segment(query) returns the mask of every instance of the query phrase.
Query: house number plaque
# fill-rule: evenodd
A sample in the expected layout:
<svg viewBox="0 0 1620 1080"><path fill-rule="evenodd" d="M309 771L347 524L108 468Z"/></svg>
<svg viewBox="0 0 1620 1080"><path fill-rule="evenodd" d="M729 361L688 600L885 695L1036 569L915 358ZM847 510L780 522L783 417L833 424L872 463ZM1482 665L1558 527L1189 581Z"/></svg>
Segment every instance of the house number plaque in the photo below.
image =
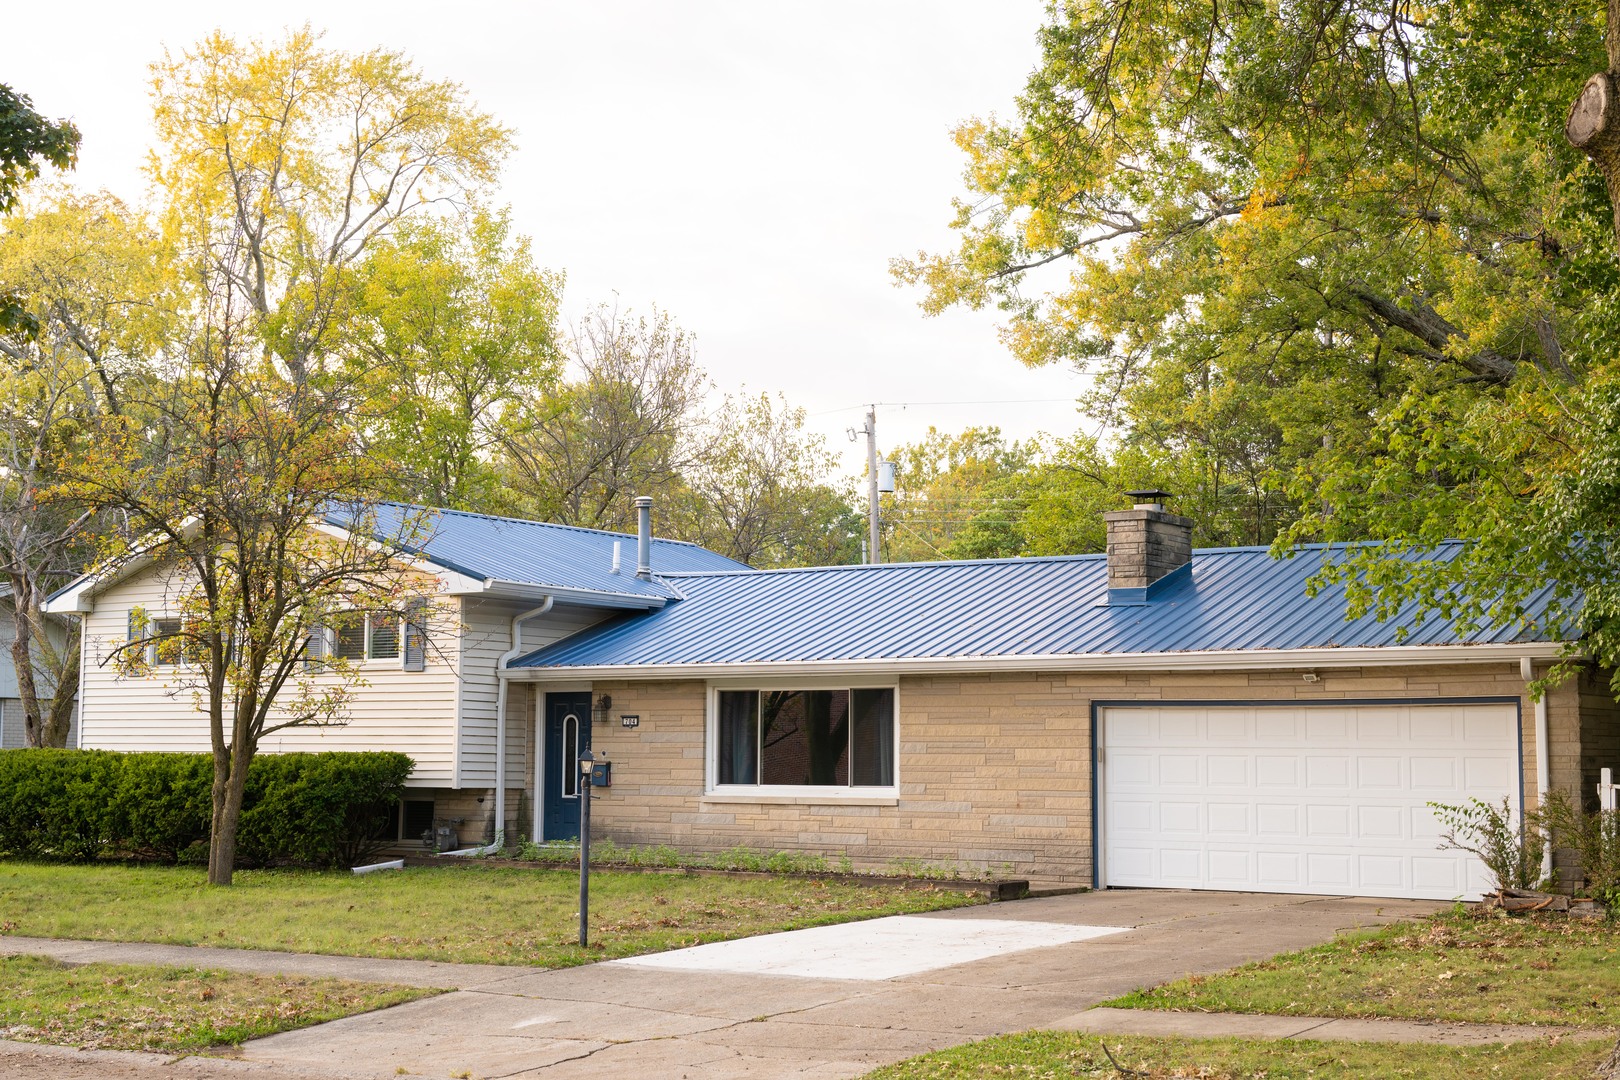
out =
<svg viewBox="0 0 1620 1080"><path fill-rule="evenodd" d="M639 715L621 715L621 726L625 728L634 728L639 726L640 719Z"/></svg>

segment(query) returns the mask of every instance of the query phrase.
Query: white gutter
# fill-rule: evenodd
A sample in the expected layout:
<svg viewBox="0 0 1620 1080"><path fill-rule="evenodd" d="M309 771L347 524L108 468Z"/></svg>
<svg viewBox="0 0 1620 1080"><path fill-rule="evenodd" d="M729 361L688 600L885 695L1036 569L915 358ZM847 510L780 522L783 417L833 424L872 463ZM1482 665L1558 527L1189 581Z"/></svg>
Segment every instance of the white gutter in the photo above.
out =
<svg viewBox="0 0 1620 1080"><path fill-rule="evenodd" d="M496 715L495 837L491 843L484 847L458 852L454 854L493 854L501 848L505 819L506 721L505 715L507 698L508 680L504 675L507 664L524 652L522 644L522 622L547 614L552 608L555 598L548 595L541 605L521 613L513 618L511 636L513 647L499 657L496 664L498 686Z"/></svg>
<svg viewBox="0 0 1620 1080"><path fill-rule="evenodd" d="M1545 691L1534 703L1535 748L1537 771L1537 806L1545 808L1551 787L1550 770L1550 745L1547 701ZM1545 880L1553 874L1553 850L1550 842L1544 845L1542 864L1542 875ZM1520 670L1523 681L1527 684L1534 680L1533 658L1526 656L1520 659Z"/></svg>
<svg viewBox="0 0 1620 1080"><path fill-rule="evenodd" d="M629 680L866 675L978 673L988 671L1081 672L1262 670L1429 665L1449 663L1511 662L1526 657L1551 660L1567 656L1566 642L1541 643L1325 648L1282 650L1231 650L1171 653L995 655L790 661L555 666L501 670L501 678L523 681L611 678Z"/></svg>

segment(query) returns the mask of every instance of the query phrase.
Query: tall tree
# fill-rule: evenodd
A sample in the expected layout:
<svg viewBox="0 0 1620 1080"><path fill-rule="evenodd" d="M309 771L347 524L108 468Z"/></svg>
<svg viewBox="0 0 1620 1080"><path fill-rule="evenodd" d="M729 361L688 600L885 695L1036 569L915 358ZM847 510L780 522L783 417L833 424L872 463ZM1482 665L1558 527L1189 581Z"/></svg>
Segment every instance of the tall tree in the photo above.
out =
<svg viewBox="0 0 1620 1080"><path fill-rule="evenodd" d="M34 110L30 98L0 83L0 216L14 211L22 187L40 175L41 165L47 163L63 171L76 165L81 133L67 120L50 121ZM0 276L0 333L29 333L37 328L14 284Z"/></svg>
<svg viewBox="0 0 1620 1080"><path fill-rule="evenodd" d="M0 580L9 585L13 604L12 662L16 672L26 740L29 746L65 745L77 686L77 627L72 620L48 628L37 603L81 569L91 553L96 520L85 507L48 498L65 462L87 449L97 418L121 413L126 383L144 377L142 350L161 282L153 270L154 238L128 210L110 197L63 196L10 219L0 238L0 278L17 287L27 326L0 335ZM53 638L65 628L69 639L60 649Z"/></svg>
<svg viewBox="0 0 1620 1080"><path fill-rule="evenodd" d="M804 431L805 411L764 394L757 396L727 396L713 414L708 431L696 435L701 444L699 457L684 471L671 533L757 567L856 561L860 527L847 503L827 486L835 462L821 437Z"/></svg>
<svg viewBox="0 0 1620 1080"><path fill-rule="evenodd" d="M896 489L883 513L885 557L891 561L924 561L953 556L953 546L967 524L984 515L1004 514L1013 495L1000 482L1031 466L1038 449L1034 444L1009 443L996 427L971 427L954 436L931 427L919 442L902 446L889 454L896 466ZM982 543L976 553L984 554Z"/></svg>
<svg viewBox="0 0 1620 1080"><path fill-rule="evenodd" d="M306 27L275 43L239 43L219 33L152 68L158 145L150 168L160 198L161 315L149 336L146 364L153 377L123 396L121 410L99 414L90 451L71 464L65 495L118 515L125 527L102 550L102 571L155 563L182 612L180 625L134 625L120 656L137 666L155 650L180 649L194 701L209 723L214 769L209 882L228 885L234 868L236 831L248 769L263 735L284 726L341 720L344 686L305 667L308 632L349 607L397 608L413 580L390 540L408 543L414 536L374 537L368 523L377 496L398 484L389 463L367 453L360 433L377 430L367 372L354 370L354 279L369 253L406 225L478 198L510 146L510 133L472 106L455 83L429 80L397 52L329 52ZM316 527L335 506L356 523L341 537Z"/></svg>
<svg viewBox="0 0 1620 1080"><path fill-rule="evenodd" d="M664 311L636 319L605 307L597 309L570 333L565 345L573 378L556 390L531 401L509 427L504 447L505 468L515 510L545 520L590 527L634 530L631 496L671 489L703 450L690 436L701 427L708 380L693 358L693 339Z"/></svg>
<svg viewBox="0 0 1620 1080"><path fill-rule="evenodd" d="M556 311L562 279L535 266L527 239L513 236L506 214L476 212L414 224L376 245L353 278L352 367L366 374L366 395L374 403L365 435L372 451L397 464L401 475L400 497L409 501L460 509L483 509L500 503L500 478L493 461L521 405L555 389L559 376Z"/></svg>
<svg viewBox="0 0 1620 1080"><path fill-rule="evenodd" d="M493 182L511 145L511 132L471 105L459 84L429 79L398 52L340 53L325 48L307 25L275 43L243 43L218 32L178 56L168 54L152 68L158 148L152 156L151 175L165 198L165 230L212 271L226 276L253 314L260 344L296 382L327 366L347 295L345 277L373 245L410 220L460 204Z"/></svg>
<svg viewBox="0 0 1620 1080"><path fill-rule="evenodd" d="M1383 548L1356 548L1343 572L1365 584L1360 603L1387 605L1414 596L1456 615L1511 623L1529 618L1538 585L1551 581L1559 599L1543 621L1560 633L1575 619L1606 662L1620 661L1600 630L1620 614L1603 596L1609 557L1570 541L1569 520L1600 520L1590 465L1608 458L1613 343L1620 339L1620 270L1606 178L1567 141L1564 122L1587 74L1603 66L1605 10L1598 4L1527 3L1228 5L1186 0L1150 7L1108 0L1053 5L1040 35L1041 58L1010 122L970 121L957 130L972 193L957 205L958 249L895 262L896 274L925 288L925 307L1000 305L1010 346L1025 363L1071 363L1098 376L1087 409L1157 456L1204 453L1268 504L1285 540L1383 538ZM1467 558L1444 564L1388 560L1454 534L1475 539Z"/></svg>
<svg viewBox="0 0 1620 1080"><path fill-rule="evenodd" d="M294 383L263 361L252 309L229 278L214 276L214 290L187 294L193 305L166 344L166 379L152 381L123 416L103 416L95 426L93 446L69 464L62 491L77 502L116 509L123 526L103 541L97 568L103 575L145 570L157 575L167 596L164 615L136 611L115 659L125 673L145 673L155 661L166 664L173 690L207 718L213 762L212 807L208 878L211 885L232 883L237 833L249 768L264 736L289 727L340 723L355 674L339 661L314 667L308 638L349 611L386 611L417 620L412 635L425 633L410 601L411 589L425 590L401 550L421 543L419 523L408 521L390 532L375 523L375 493L391 479L348 424L348 399L330 384ZM335 510L350 524L346 532L320 528Z"/></svg>

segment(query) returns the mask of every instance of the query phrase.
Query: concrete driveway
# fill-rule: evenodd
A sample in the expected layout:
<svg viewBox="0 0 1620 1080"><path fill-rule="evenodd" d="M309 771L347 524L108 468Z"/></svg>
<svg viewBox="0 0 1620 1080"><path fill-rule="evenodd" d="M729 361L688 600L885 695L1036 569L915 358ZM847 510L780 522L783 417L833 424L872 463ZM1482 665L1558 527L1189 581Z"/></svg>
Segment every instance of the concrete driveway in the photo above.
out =
<svg viewBox="0 0 1620 1080"><path fill-rule="evenodd" d="M572 969L507 975L433 999L256 1041L243 1054L260 1067L287 1066L289 1075L479 1077L615 1078L852 1077L885 1063L994 1034L1049 1026L1123 992L1193 973L1209 972L1329 940L1336 932L1434 912L1445 906L1428 902L1227 893L1118 890L1029 900L907 918L959 922L1027 923L1035 936L1024 941L1002 924L990 935L1003 946L978 959L952 964L958 953L941 954L946 965L895 977L838 978L761 972L795 935L749 939L730 971L722 958L682 967L621 961ZM928 940L979 942L979 927L940 928L903 948L908 954L928 949ZM882 952L883 919L858 925ZM857 958L863 946L858 936L839 943L835 951Z"/></svg>
<svg viewBox="0 0 1620 1080"><path fill-rule="evenodd" d="M240 1059L164 1057L0 1042L0 1080L293 1080L361 1080L408 1075L431 1077L700 1078L850 1077L921 1052L1008 1032L1060 1025L1104 999L1191 973L1211 972L1331 939L1336 932L1429 914L1446 906L1429 902L1152 890L1118 890L1029 900L794 932L558 971L152 946L0 939L0 952L38 952L71 961L147 962L334 975L459 988L454 993L249 1043Z"/></svg>

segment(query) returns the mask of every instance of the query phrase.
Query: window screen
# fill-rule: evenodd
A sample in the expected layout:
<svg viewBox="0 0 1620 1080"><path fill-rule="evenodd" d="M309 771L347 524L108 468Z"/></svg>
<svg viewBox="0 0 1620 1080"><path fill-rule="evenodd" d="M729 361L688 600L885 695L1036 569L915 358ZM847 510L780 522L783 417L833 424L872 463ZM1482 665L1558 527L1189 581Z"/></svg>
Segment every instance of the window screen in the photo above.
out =
<svg viewBox="0 0 1620 1080"><path fill-rule="evenodd" d="M395 659L399 658L400 637L398 620L388 613L380 613L369 616L370 642L369 656L374 659Z"/></svg>
<svg viewBox="0 0 1620 1080"><path fill-rule="evenodd" d="M721 690L718 695L714 773L718 784L821 787L892 787L895 782L895 693L892 688L856 689Z"/></svg>

